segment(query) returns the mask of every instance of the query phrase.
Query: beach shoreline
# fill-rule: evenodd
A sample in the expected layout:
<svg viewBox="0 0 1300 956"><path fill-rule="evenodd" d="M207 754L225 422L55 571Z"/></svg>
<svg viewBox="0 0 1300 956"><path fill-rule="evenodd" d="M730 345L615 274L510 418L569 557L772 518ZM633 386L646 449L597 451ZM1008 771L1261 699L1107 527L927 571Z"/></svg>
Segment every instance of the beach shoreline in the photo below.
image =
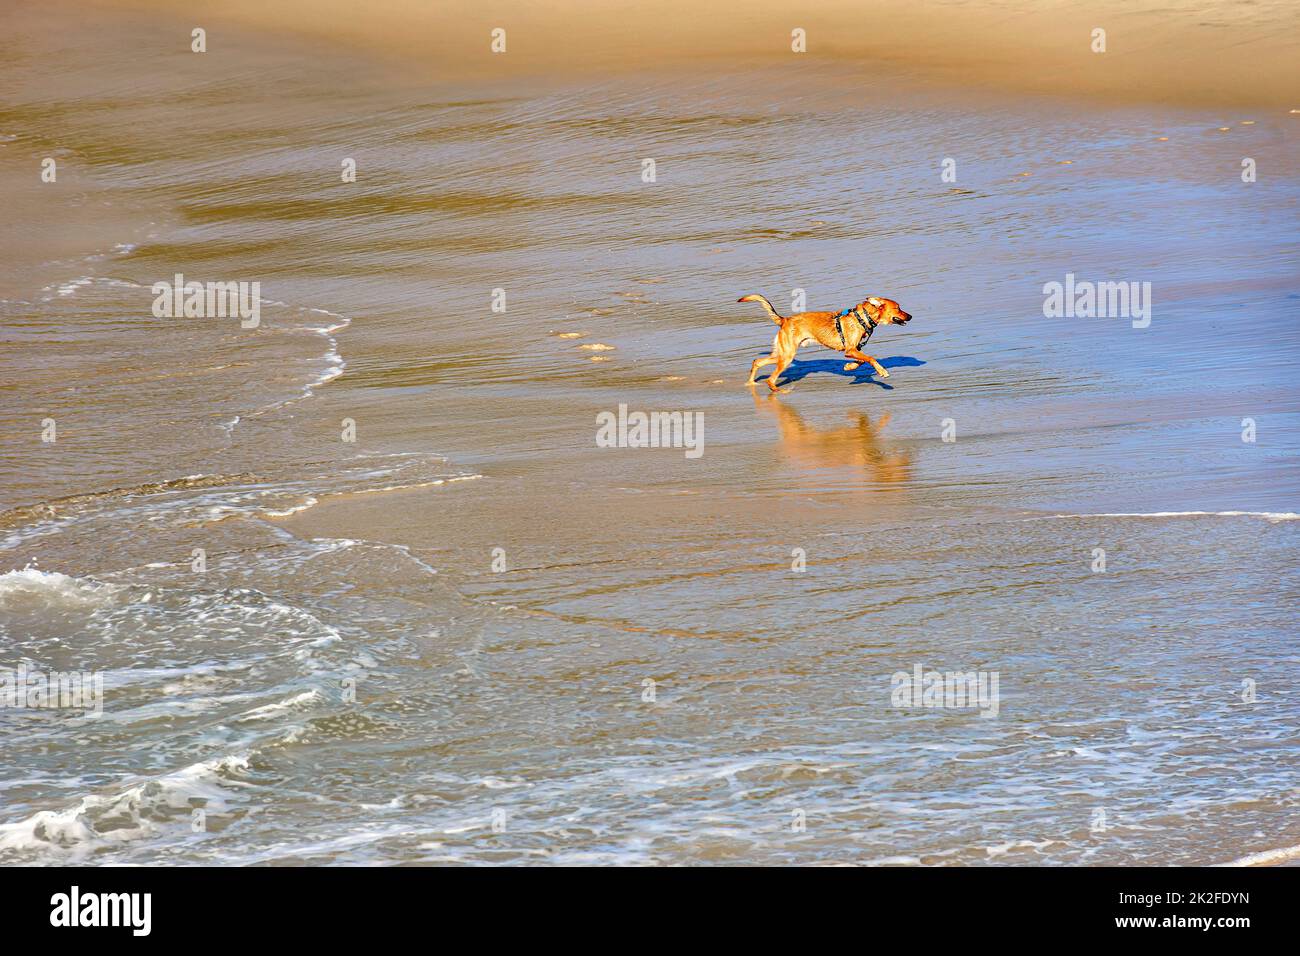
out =
<svg viewBox="0 0 1300 956"><path fill-rule="evenodd" d="M910 20L888 3L861 44L834 17L810 21L809 59L774 66L756 48L789 46L783 16L758 7L720 43L715 19L577 19L565 47L563 10L511 20L507 60L486 59L494 7L433 27L443 11L392 4L354 30L352 8L288 5L59 4L25 13L0 170L19 200L4 240L13 250L1 294L9 350L0 497L26 509L0 526L0 634L19 659L105 674L109 706L94 727L27 714L0 732L21 769L0 800L0 859L25 863L650 864L1196 865L1293 861L1295 706L1280 677L1291 666L1298 501L1294 212L1300 202L1294 123L1275 56L1215 83L1168 72L1210 55L1175 26L1146 35L1178 56L1135 63L1122 37L1151 16L1118 17L1113 74L1041 76L1081 25L1069 17L1017 56L992 43L975 64L958 51L993 35L1004 13L935 9ZM743 383L775 329L744 293L765 293L782 313L893 296L917 319L873 337L887 381L822 351L801 351L780 396ZM259 327L225 316L157 317L151 285L174 277L260 284ZM890 679L918 668L998 677L997 714L899 705ZM1044 285L1078 279L1151 284L1152 319L1047 314ZM600 441L601 420L631 412L691 416L695 445ZM68 160L55 185L36 178L47 147ZM1207 29L1253 50L1254 24ZM188 52L190 25L207 28L208 53ZM212 831L194 834L188 815L201 802Z"/></svg>

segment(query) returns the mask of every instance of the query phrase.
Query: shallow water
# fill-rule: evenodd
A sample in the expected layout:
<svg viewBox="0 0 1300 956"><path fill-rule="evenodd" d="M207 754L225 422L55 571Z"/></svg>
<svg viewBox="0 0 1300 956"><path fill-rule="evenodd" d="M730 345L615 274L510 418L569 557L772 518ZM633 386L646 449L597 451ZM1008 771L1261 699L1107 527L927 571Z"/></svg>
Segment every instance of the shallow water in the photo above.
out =
<svg viewBox="0 0 1300 956"><path fill-rule="evenodd" d="M57 148L71 186L26 226L35 248L94 222L103 247L38 255L5 277L0 425L0 663L102 674L105 713L1 708L0 859L26 862L1217 863L1300 844L1295 627L1297 516L1297 179L1294 118L988 97L846 70L515 83L420 84L339 52L251 38L219 57L194 58L158 24L135 23L134 42L176 48L170 56L112 57L91 22L64 33L60 75L15 51L51 41L38 24L7 39L2 164L20 166ZM785 313L795 287L818 309L884 293L917 317L872 339L887 381L805 350L778 398L742 385L775 328L739 294L763 292ZM261 321L153 318L151 285L180 272L188 279L261 282ZM1042 317L1043 286L1066 276L1152 283L1153 321ZM704 413L704 451L596 447L596 415L623 405ZM998 675L997 716L977 709L893 707L891 675L916 668ZM1259 182L1240 181L1243 155L1257 159ZM357 159L357 183L339 181L342 158ZM957 157L957 183L939 181L945 156Z"/></svg>

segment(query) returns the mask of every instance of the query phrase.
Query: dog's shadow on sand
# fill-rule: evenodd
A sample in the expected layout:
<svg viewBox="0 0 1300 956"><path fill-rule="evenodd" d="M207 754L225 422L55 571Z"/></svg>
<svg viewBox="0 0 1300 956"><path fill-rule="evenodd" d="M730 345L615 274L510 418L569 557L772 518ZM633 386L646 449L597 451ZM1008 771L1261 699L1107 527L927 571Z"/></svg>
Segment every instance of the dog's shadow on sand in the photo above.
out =
<svg viewBox="0 0 1300 956"><path fill-rule="evenodd" d="M841 357L836 359L794 360L782 375L780 384L784 386L793 384L814 373L829 373L852 379L851 384L873 383L887 390L892 390L893 386L886 381L876 378L874 370L870 364L864 363L855 371L845 371L843 367L849 360ZM898 356L881 359L880 364L887 369L925 365L926 361L913 357Z"/></svg>

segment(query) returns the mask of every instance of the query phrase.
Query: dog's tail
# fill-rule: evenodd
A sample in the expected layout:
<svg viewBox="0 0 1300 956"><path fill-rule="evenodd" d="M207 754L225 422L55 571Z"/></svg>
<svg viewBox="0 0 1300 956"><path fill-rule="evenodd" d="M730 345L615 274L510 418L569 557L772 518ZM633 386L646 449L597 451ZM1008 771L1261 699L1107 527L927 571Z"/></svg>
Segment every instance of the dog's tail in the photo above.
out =
<svg viewBox="0 0 1300 956"><path fill-rule="evenodd" d="M760 303L768 315L776 324L780 325L783 321L783 317L777 313L769 301L764 296L757 294L750 294L744 296L737 300L739 302L756 302Z"/></svg>

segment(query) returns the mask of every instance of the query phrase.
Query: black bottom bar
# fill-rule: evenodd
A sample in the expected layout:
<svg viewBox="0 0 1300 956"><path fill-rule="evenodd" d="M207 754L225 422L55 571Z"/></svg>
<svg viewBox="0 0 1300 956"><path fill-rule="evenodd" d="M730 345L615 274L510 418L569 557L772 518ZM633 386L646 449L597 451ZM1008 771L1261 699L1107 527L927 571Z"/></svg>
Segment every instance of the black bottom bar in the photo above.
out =
<svg viewBox="0 0 1300 956"><path fill-rule="evenodd" d="M1218 947L1282 937L1293 925L1282 908L1296 891L1295 869L918 869L814 870L703 869L601 871L517 869L333 868L113 869L87 868L1 870L7 943L14 953L28 937L93 936L127 942L198 942L195 931L248 933L261 943L375 943L392 932L456 926L500 940L513 930L535 943L546 938L680 940L685 926L710 927L719 939L766 938L784 928L881 940L901 933L922 945L994 940L990 934L1033 933L1052 943L1127 938L1139 944L1197 939Z"/></svg>

